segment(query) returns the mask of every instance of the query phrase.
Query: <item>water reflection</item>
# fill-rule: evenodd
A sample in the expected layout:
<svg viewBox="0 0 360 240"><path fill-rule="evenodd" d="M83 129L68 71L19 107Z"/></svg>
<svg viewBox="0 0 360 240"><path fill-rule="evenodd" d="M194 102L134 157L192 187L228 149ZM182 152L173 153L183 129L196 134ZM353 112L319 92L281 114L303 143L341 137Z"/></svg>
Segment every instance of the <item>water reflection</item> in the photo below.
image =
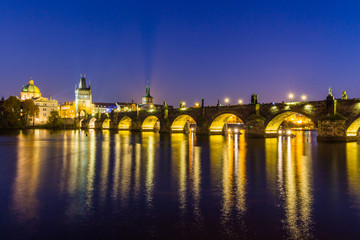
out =
<svg viewBox="0 0 360 240"><path fill-rule="evenodd" d="M243 221L243 217L246 211L246 186L247 182L246 173L246 144L244 134L243 130L240 134L230 134L226 136L216 135L210 135L210 153L212 184L220 180L222 184L221 186L222 192L221 222L227 235L233 237L234 232L238 232L240 227L244 228ZM233 223L236 219L240 221L240 225L234 227L237 229L232 229L230 223Z"/></svg>
<svg viewBox="0 0 360 240"><path fill-rule="evenodd" d="M69 203L65 209L65 213L69 218L69 222L74 218L72 217L89 215L93 211L94 205L95 178L96 172L96 145L97 141L95 132L92 130L87 133L83 131L70 132L65 132L63 144L62 170L61 177L62 175L61 188L64 194L71 196Z"/></svg>
<svg viewBox="0 0 360 240"><path fill-rule="evenodd" d="M297 132L295 138L290 138L278 137L276 146L274 139L266 139L266 162L267 178L271 192L274 192L275 182L280 201L280 207L285 209L285 225L291 239L306 239L311 238L312 218L312 206L313 202L312 189L312 180L311 176L312 168L312 161L310 152L311 144L306 132ZM277 162L274 160L277 154ZM277 174L274 174L276 169ZM277 163L277 169L275 166Z"/></svg>
<svg viewBox="0 0 360 240"><path fill-rule="evenodd" d="M102 155L100 163L101 163L101 173L99 177L100 179L100 199L102 205L105 201L107 196L108 184L109 164L110 158L109 160L110 152L110 134L109 130L102 130L102 140L101 147Z"/></svg>
<svg viewBox="0 0 360 240"><path fill-rule="evenodd" d="M133 146L130 142L130 133L127 131L123 131L118 133L119 137L120 143L116 143L116 145L120 145L119 154L115 157L116 161L120 161L119 168L116 168L117 174L120 175L120 179L114 179L114 184L118 184L119 181L121 185L116 187L118 191L120 188L120 192L122 207L127 207L128 202L130 197L131 188L132 174L132 166L133 150Z"/></svg>
<svg viewBox="0 0 360 240"><path fill-rule="evenodd" d="M143 132L142 134L142 138L143 148L146 153L145 152L146 170L146 175L145 182L146 194L145 192L147 206L149 209L153 208L153 193L155 182L154 183L155 159L155 153L158 152L157 149L159 138L159 134L152 132Z"/></svg>
<svg viewBox="0 0 360 240"><path fill-rule="evenodd" d="M196 136L193 132L187 135L180 133L173 133L171 136L172 162L172 176L177 184L178 185L179 205L181 224L185 226L186 215L192 213L196 223L195 227L200 228L202 227L202 215L200 207L201 193L201 162L200 158L201 152L201 148L196 145ZM193 212L189 212L191 208ZM189 201L192 204L188 204Z"/></svg>
<svg viewBox="0 0 360 240"><path fill-rule="evenodd" d="M16 176L14 185L13 202L13 211L17 214L18 220L25 222L34 219L38 214L39 202L37 196L39 190L39 186L42 180L41 169L43 165L43 154L41 151L41 146L46 148L46 144L42 144L38 139L38 129L34 134L34 141L31 141L22 131L18 137L18 143L17 150L18 154L17 159ZM34 150L30 151L29 152L29 148Z"/></svg>
<svg viewBox="0 0 360 240"><path fill-rule="evenodd" d="M351 142L353 143L347 143L346 146L346 162L347 176L349 193L351 198L351 201L353 205L356 209L360 209L360 157L359 144L355 142Z"/></svg>
<svg viewBox="0 0 360 240"><path fill-rule="evenodd" d="M201 136L180 134L162 135L150 132L141 133L98 131L67 131L51 134L47 131L38 130L18 134L7 147L13 147L17 155L9 165L14 172L10 193L10 217L0 216L3 222L9 221L8 226L14 226L15 231L25 225L40 231L49 231L42 226L49 226L49 220L58 223L60 227L54 226L57 232L64 230L71 234L75 226L89 232L127 233L124 238L138 238L149 236L168 238L173 234L182 238L194 235L220 239L266 237L294 239L324 238L323 229L336 232L328 227L333 226L349 238L345 231L329 220L327 211L342 221L347 220L353 234L358 233L356 227L360 205L360 152L358 143L336 144L317 144L308 132L297 132L296 138L280 138L259 140L247 140L244 134L223 136L219 135ZM256 235L260 229L264 235ZM269 226L261 226L265 221Z"/></svg>

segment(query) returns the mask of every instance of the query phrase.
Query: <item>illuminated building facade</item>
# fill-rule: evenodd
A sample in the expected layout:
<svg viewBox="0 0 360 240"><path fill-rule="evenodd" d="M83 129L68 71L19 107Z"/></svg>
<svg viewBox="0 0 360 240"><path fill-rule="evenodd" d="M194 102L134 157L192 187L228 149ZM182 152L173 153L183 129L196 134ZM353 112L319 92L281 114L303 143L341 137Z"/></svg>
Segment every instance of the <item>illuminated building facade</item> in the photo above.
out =
<svg viewBox="0 0 360 240"><path fill-rule="evenodd" d="M41 97L37 99L34 99L34 103L39 107L39 114L35 119L35 125L42 125L46 124L50 115L51 111L58 111L58 101L50 97L49 99ZM32 119L30 119L30 122L32 122Z"/></svg>
<svg viewBox="0 0 360 240"><path fill-rule="evenodd" d="M102 103L96 102L95 104L94 102L94 107L95 111L93 112L98 113L111 113L114 109L118 108L117 107L115 103Z"/></svg>
<svg viewBox="0 0 360 240"><path fill-rule="evenodd" d="M117 102L115 103L117 108L116 107L116 111L121 112L128 112L135 111L137 110L136 103L129 103Z"/></svg>
<svg viewBox="0 0 360 240"><path fill-rule="evenodd" d="M86 77L85 73L84 76L81 75L79 86L78 85L75 89L75 109L76 115L80 114L80 116L84 116L87 114L92 114L94 109L94 105L92 103L92 92L90 84L87 88L86 81Z"/></svg>
<svg viewBox="0 0 360 240"><path fill-rule="evenodd" d="M75 103L73 102L64 102L60 107L60 114L61 118L74 118L76 116L75 107Z"/></svg>

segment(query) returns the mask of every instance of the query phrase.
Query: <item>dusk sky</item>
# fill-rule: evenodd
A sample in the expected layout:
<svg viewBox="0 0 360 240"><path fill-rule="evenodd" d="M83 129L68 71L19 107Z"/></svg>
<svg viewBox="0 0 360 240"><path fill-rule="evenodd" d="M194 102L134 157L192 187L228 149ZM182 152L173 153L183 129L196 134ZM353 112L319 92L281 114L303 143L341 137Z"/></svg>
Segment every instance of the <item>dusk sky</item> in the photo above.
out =
<svg viewBox="0 0 360 240"><path fill-rule="evenodd" d="M360 98L360 4L356 1L351 2L309 1L131 1L35 1L0 0L0 63L1 83L0 94L6 98L10 95L19 95L21 88L32 77L44 96L51 96L60 101L74 101L74 86L79 83L80 74L85 72L93 90L93 100L97 102L133 101L140 102L145 92L145 85L149 80L155 103L161 103L165 100L172 105L178 106L181 99L190 105L204 97L206 106L228 97L234 105L239 98L249 103L251 93L259 93L260 102L279 102L286 99L289 92L293 92L298 99L301 94L306 94L311 101L325 99L329 87L333 88L334 97L341 97L341 91L346 89L349 98Z"/></svg>

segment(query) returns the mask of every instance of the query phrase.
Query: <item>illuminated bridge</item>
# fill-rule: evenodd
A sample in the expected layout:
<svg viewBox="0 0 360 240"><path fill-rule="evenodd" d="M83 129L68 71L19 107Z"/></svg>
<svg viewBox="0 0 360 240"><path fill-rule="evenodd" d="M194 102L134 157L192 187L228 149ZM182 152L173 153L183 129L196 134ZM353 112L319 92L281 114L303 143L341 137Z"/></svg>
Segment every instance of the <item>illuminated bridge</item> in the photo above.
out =
<svg viewBox="0 0 360 240"><path fill-rule="evenodd" d="M311 120L318 132L318 140L323 141L356 141L360 137L358 132L360 125L360 99L336 100L330 93L326 100L320 101L277 103L272 103L258 104L260 103L223 106L200 106L196 108L183 108L179 109L169 108L166 106L161 109L148 111L116 112L78 120L78 126L85 128L139 131L180 132L188 132L193 131L199 134L226 134L228 130L238 131L237 127L245 129L245 135L248 137L277 137L279 128L283 121L288 117L295 114L300 114L305 116Z"/></svg>

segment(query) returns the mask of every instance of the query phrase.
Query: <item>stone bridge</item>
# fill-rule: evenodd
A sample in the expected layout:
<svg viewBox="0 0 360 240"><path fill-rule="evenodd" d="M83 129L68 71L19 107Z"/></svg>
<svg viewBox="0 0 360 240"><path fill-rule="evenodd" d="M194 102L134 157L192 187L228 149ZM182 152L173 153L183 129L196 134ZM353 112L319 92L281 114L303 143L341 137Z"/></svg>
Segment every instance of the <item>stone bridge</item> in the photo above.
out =
<svg viewBox="0 0 360 240"><path fill-rule="evenodd" d="M230 118L235 118L244 123L246 137L277 137L279 127L286 118L294 114L301 114L312 120L318 132L318 141L357 141L359 137L358 130L360 126L360 99L339 100L335 100L333 96L329 95L326 100L320 101L298 102L254 104L248 104L221 106L211 106L207 107L203 106L196 108L183 108L177 109L165 107L156 110L127 112L116 112L114 111L110 114L103 114L78 120L81 128L107 129L138 131L183 132L195 129L197 134L220 134L224 133L224 127Z"/></svg>

